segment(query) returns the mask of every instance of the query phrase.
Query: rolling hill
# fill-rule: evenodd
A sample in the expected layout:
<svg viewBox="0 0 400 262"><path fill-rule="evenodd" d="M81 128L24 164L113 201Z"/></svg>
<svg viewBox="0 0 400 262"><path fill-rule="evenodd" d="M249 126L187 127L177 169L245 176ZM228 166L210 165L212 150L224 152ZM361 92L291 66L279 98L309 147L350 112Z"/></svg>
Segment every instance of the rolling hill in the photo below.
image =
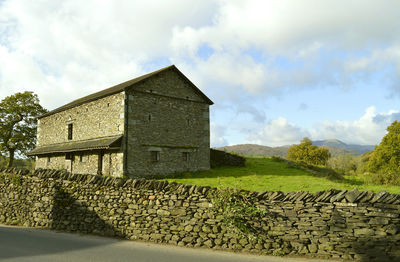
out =
<svg viewBox="0 0 400 262"><path fill-rule="evenodd" d="M254 144L241 144L237 145L227 146L216 148L216 149L239 154L247 156L263 156L268 157L273 156L286 157L288 149L291 146L289 145L277 147L272 147ZM335 156L348 153L355 155L359 155L373 150L375 146L369 145L359 145L351 144L349 145L339 140L335 139L331 139L327 140L323 140L313 141L313 144L319 146L326 148L329 150L332 156Z"/></svg>

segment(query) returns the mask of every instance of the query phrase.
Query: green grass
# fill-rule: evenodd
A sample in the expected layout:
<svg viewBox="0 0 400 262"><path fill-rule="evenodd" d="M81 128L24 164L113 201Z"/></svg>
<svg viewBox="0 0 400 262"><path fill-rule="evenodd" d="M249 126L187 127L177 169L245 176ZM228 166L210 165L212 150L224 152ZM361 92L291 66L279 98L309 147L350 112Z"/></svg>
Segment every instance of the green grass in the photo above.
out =
<svg viewBox="0 0 400 262"><path fill-rule="evenodd" d="M179 183L215 187L233 187L253 191L276 191L291 192L303 190L308 191L313 193L319 191L333 189L346 189L351 190L355 188L359 190L369 190L377 192L384 190L393 193L400 194L400 186L393 186L371 185L365 184L362 178L355 176L346 176L341 179L333 177L326 173L322 172L315 174L306 171L289 165L285 162L277 161L271 158L246 157L246 167L224 167L214 168L208 171L181 174L172 178L166 178L170 182L174 181Z"/></svg>

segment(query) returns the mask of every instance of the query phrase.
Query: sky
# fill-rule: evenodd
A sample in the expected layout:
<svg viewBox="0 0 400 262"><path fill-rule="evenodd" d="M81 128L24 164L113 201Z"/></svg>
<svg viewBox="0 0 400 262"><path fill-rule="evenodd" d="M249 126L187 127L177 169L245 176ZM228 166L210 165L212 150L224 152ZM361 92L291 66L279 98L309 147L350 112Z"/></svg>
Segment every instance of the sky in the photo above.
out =
<svg viewBox="0 0 400 262"><path fill-rule="evenodd" d="M215 103L210 110L211 142L212 147L247 143L275 146L295 144L305 137L315 140L337 139L350 144L376 145L386 133L386 127L400 118L400 1L394 0L290 0L201 0L148 0L144 1L122 0L68 0L62 1L0 0L0 100L17 92L32 91L38 95L42 105L51 110L78 98L164 67L174 64Z"/></svg>

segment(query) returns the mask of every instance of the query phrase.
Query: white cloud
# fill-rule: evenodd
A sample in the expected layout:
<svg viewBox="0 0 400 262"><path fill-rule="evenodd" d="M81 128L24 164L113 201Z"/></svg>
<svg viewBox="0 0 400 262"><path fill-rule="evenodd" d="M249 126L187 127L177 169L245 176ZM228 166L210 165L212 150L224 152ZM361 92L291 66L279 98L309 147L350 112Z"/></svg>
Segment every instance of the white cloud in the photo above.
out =
<svg viewBox="0 0 400 262"><path fill-rule="evenodd" d="M306 130L283 118L278 118L265 124L266 115L263 110L252 104L254 97L267 100L269 95L279 95L299 89L333 85L349 85L358 80L367 80L376 72L384 74L385 84L380 88L392 85L393 90L400 93L400 21L398 17L400 2L396 0L379 1L313 0L296 1L268 0L230 1L226 0L186 1L178 0L128 1L86 0L53 1L7 0L0 3L0 99L17 91L31 90L38 93L44 106L50 109L85 95L127 80L173 62L196 84L219 105L224 104L233 108L228 118L248 118L264 127L249 137L252 141L272 145L296 143L305 136L320 138L331 136L350 142L369 144L378 142L390 121L397 117L397 112L377 113L371 109L357 121L319 122L314 129ZM229 132L223 126L212 124L212 145L228 144L226 138ZM205 45L211 52L205 57L200 51ZM307 108L301 105L299 109Z"/></svg>
<svg viewBox="0 0 400 262"><path fill-rule="evenodd" d="M149 71L146 64L163 57L169 58L171 54L169 44L173 27L186 25L196 27L209 23L217 4L210 1L153 1L149 2L121 1L97 1L93 0L83 1L73 0L60 2L54 1L33 2L28 0L2 2L0 6L0 50L1 54L0 79L0 98L17 91L32 90L37 93L46 107L53 108L71 100L124 81Z"/></svg>
<svg viewBox="0 0 400 262"><path fill-rule="evenodd" d="M229 143L228 142L224 136L226 135L226 127L219 125L213 122L211 122L210 125L210 141L211 147L218 147L225 146Z"/></svg>
<svg viewBox="0 0 400 262"><path fill-rule="evenodd" d="M265 125L262 130L250 135L247 140L251 143L262 144L260 145L277 146L288 145L297 143L303 138L309 136L309 133L294 124L290 123L286 118L280 117L278 119L272 120Z"/></svg>
<svg viewBox="0 0 400 262"><path fill-rule="evenodd" d="M229 86L236 85L242 86L246 91L255 94L280 94L285 91L301 87L313 87L333 85L350 87L360 76L359 72L365 72L360 80L368 80L372 70L370 66L381 69L389 64L393 64L398 69L385 78L391 77L394 84L400 77L400 57L392 52L400 42L400 22L397 11L400 7L400 1L369 1L307 0L299 2L275 0L250 0L248 1L221 1L220 9L215 12L213 23L198 27L186 26L174 27L171 43L175 56L191 60L193 75L197 72L215 85L223 83ZM205 45L210 47L215 51L206 61L198 58L197 51ZM249 50L256 50L263 56L261 60L254 60L245 53ZM274 60L277 55L287 61L283 65ZM361 51L361 55L349 55L354 51ZM377 59L369 58L370 54ZM290 66L297 63L295 68Z"/></svg>
<svg viewBox="0 0 400 262"><path fill-rule="evenodd" d="M392 110L386 113L377 113L375 107L371 106L366 109L364 114L358 120L352 121L339 121L333 122L329 121L319 122L315 123L314 127L309 129L305 129L289 122L286 118L280 117L267 123L261 130L248 136L248 142L271 146L277 146L294 144L299 143L302 138L308 137L313 140L338 139L346 143L351 144L374 145L379 144L381 140L386 133L386 128L395 120L400 121L400 111Z"/></svg>
<svg viewBox="0 0 400 262"><path fill-rule="evenodd" d="M399 1L370 1L366 2L361 0L350 1L326 0L328 1L308 0L299 2L276 0L252 0L248 1L221 1L221 7L214 20L214 24L196 28L188 26L174 28L174 38L180 40L173 42L177 49L187 48L194 49L203 43L208 43L216 49L223 49L239 47L244 48L255 46L269 52L287 53L292 52L296 53L300 50L309 50L317 48L325 44L334 45L350 49L371 45L377 42L386 43L399 40L399 36L394 33L399 31L398 10L400 6Z"/></svg>
<svg viewBox="0 0 400 262"><path fill-rule="evenodd" d="M381 140L386 133L386 129L394 120L400 120L400 112L398 111L392 110L387 113L377 113L375 107L371 106L366 109L364 115L359 119L355 121L341 121L331 122L327 121L316 124L315 128L311 130L311 132L313 139L322 139L337 138L347 143L354 144L374 145L379 144Z"/></svg>
<svg viewBox="0 0 400 262"><path fill-rule="evenodd" d="M342 76L337 77L332 72L343 74L363 70L383 56L389 61L394 61L400 76L400 59L394 46L400 43L400 22L397 18L398 1L333 1L309 0L298 2L272 0L226 1L222 0L194 1L171 0L167 2L159 0L145 2L131 1L83 1L73 0L60 2L51 1L7 0L0 5L0 45L5 64L16 63L16 67L4 69L4 64L0 72L0 97L8 95L10 90L31 89L38 93L47 107L53 107L72 99L126 80L156 68L147 65L163 57L165 63L174 62L183 67L186 74L198 81L206 92L219 87L221 94L247 92L254 94L280 94L288 89L307 86L325 85L347 80ZM341 50L356 50L370 48L377 58L352 58L346 63L330 58L319 60L322 51ZM278 54L290 63L298 64L297 68L288 68L279 64L274 57ZM213 49L213 53L206 59L197 53L203 44ZM250 50L258 51L257 58L245 52ZM49 96L49 90L56 91L60 96ZM381 44L387 49L380 49Z"/></svg>

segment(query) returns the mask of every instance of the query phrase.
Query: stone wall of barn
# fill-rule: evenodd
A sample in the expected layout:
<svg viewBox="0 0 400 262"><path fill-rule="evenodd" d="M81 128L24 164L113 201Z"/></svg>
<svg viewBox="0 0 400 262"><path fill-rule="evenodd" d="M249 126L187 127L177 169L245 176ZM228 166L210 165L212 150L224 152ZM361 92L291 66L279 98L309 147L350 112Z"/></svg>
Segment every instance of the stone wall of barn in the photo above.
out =
<svg viewBox="0 0 400 262"><path fill-rule="evenodd" d="M209 106L194 90L187 81L173 71L166 71L138 84L132 89L127 92L127 117L128 121L127 132L127 174L131 176L141 176L179 172L205 170L210 169L210 153Z"/></svg>
<svg viewBox="0 0 400 262"><path fill-rule="evenodd" d="M42 146L54 144L62 144L71 142L87 140L95 138L106 137L124 134L124 121L125 93L121 92L94 101L82 104L70 109L39 119L37 137L37 146ZM66 159L66 154L54 154L42 155L36 158L36 168L63 169L77 173L96 173L98 168L98 159L99 151L90 151L86 152L73 152L71 162ZM103 167L106 172L115 176L123 176L123 160L122 151L118 154L110 154L106 151L103 160ZM68 125L72 123L72 139L68 140ZM109 168L110 163L117 168L113 169Z"/></svg>
<svg viewBox="0 0 400 262"><path fill-rule="evenodd" d="M124 131L124 102L125 96L124 91L116 94L112 95L79 105L75 107L41 118L38 123L37 144L39 146L85 140L102 137L105 137L119 135L123 135ZM73 124L73 136L72 140L68 140L68 124Z"/></svg>

